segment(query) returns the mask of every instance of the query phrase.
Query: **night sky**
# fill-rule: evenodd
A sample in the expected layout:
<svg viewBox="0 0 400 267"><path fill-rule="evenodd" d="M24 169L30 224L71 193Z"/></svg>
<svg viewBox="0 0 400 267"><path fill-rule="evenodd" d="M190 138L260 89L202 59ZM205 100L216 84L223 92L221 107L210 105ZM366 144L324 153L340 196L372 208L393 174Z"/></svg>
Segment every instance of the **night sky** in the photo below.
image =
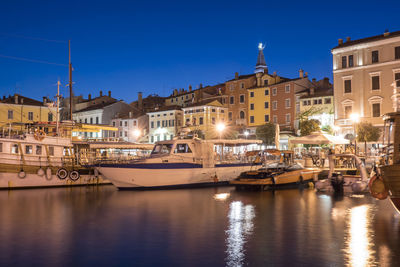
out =
<svg viewBox="0 0 400 267"><path fill-rule="evenodd" d="M0 7L0 96L17 93L39 99L43 96L55 97L57 78L66 86L68 79L68 38L72 43L72 61L74 68L74 93L86 95L90 93L97 96L99 90L111 90L114 97L130 102L137 99L137 92L143 91L145 96L151 93L168 96L174 88L187 88L190 83L195 89L199 84L212 85L233 78L236 71L242 74L253 73L257 57L257 43L262 42L267 43L264 53L270 71L289 78L297 77L300 67L308 72L311 78L332 77L332 62L330 49L337 45L337 39L349 36L354 39L381 34L387 29L391 31L400 30L400 1L249 1L92 1L53 1L2 1ZM27 60L43 61L57 64L44 64ZM62 94L67 95L67 87L63 87ZM21 58L26 60L16 60L9 57Z"/></svg>

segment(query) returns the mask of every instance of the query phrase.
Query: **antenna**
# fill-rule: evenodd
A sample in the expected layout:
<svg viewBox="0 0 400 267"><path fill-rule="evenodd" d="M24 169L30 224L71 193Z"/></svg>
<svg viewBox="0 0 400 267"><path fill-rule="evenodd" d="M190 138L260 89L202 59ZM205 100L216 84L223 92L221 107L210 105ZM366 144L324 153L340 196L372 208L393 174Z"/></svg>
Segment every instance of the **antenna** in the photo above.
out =
<svg viewBox="0 0 400 267"><path fill-rule="evenodd" d="M60 82L58 79L57 84L57 109L56 126L56 133L58 137L59 134L59 106L60 90Z"/></svg>

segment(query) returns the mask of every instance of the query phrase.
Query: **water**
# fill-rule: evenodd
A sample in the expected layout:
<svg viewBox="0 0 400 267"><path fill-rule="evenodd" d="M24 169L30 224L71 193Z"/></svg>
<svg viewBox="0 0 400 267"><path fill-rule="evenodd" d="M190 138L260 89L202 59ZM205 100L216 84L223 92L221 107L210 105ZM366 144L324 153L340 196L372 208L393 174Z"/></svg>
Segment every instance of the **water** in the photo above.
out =
<svg viewBox="0 0 400 267"><path fill-rule="evenodd" d="M312 190L286 190L271 192L237 192L232 187L180 190L154 191L118 191L112 186L101 187L0 191L0 266L242 266L296 266L300 265L315 266L389 266L399 266L400 261L396 255L400 255L400 216L396 213L388 200L378 201L368 196L348 196L337 199L330 196L317 194Z"/></svg>

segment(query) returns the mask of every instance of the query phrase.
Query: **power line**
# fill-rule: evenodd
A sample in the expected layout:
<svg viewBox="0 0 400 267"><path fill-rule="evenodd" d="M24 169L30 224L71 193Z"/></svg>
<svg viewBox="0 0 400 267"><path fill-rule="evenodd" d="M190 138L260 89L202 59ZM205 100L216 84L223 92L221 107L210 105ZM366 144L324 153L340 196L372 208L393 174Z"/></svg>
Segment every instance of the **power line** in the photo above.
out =
<svg viewBox="0 0 400 267"><path fill-rule="evenodd" d="M26 58L20 57L9 56L0 54L0 57L4 58L17 60L22 61L30 62L34 63L38 63L52 65L67 67L69 66L67 64L63 64L51 62L39 60Z"/></svg>
<svg viewBox="0 0 400 267"><path fill-rule="evenodd" d="M66 41L58 40L45 39L45 38L32 37L20 35L13 34L1 33L0 34L1 35L9 37L19 38L26 39L42 41L48 42L61 43L67 43Z"/></svg>

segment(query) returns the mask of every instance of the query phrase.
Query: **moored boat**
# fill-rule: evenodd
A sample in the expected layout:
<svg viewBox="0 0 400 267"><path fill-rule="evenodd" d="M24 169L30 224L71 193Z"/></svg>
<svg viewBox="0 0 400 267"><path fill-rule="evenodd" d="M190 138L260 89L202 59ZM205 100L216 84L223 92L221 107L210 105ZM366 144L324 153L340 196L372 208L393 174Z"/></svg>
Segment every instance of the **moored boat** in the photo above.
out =
<svg viewBox="0 0 400 267"><path fill-rule="evenodd" d="M134 160L130 162L118 163L102 163L96 168L102 173L119 189L137 189L179 187L208 186L213 186L227 183L236 177L242 172L252 168L256 169L262 164L254 161L257 156L246 157L245 153L253 144L261 144L261 140L226 140L222 139L216 140L202 140L194 138L192 139L179 139L157 142L149 158L141 160Z"/></svg>
<svg viewBox="0 0 400 267"><path fill-rule="evenodd" d="M308 186L308 183L312 182L317 179L318 174L320 173L320 169L314 168L305 168L300 164L293 161L293 151L265 150L264 155L280 156L279 161L275 162L265 161L265 166L257 170L244 172L237 178L229 183L233 185L238 189L261 190L265 190L283 188L291 188L301 186Z"/></svg>

